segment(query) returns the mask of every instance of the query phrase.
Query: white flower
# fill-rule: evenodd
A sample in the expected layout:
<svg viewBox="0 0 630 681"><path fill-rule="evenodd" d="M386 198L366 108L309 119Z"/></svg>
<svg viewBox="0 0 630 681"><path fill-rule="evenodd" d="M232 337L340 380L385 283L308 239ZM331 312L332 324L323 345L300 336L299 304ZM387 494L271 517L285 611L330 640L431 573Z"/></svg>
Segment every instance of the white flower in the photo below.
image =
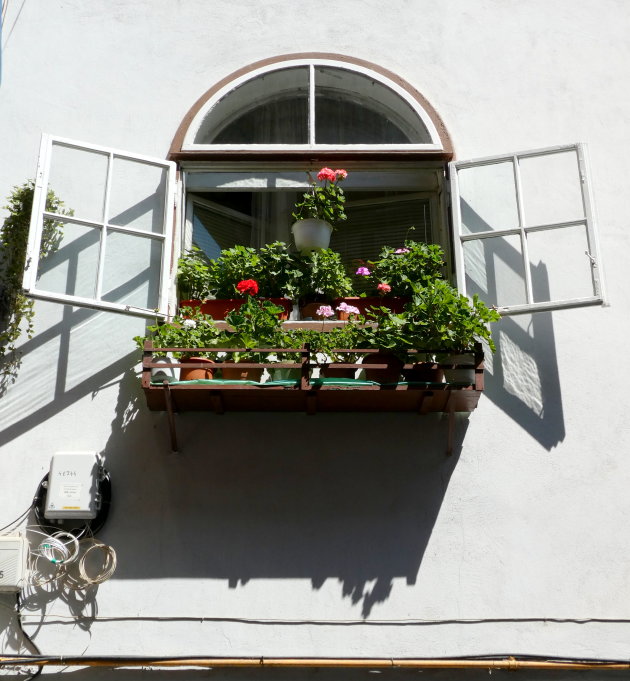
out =
<svg viewBox="0 0 630 681"><path fill-rule="evenodd" d="M185 328L196 328L197 324L195 320L190 319L186 319L182 322L182 326Z"/></svg>

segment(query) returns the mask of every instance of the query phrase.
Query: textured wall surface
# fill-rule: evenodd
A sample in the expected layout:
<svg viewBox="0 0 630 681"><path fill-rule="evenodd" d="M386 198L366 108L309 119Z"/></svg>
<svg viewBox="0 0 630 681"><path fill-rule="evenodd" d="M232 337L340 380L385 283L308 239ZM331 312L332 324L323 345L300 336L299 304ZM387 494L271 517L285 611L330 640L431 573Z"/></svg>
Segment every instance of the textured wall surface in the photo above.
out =
<svg viewBox="0 0 630 681"><path fill-rule="evenodd" d="M118 573L83 599L53 589L26 593L24 625L45 653L336 656L439 656L496 653L626 657L630 622L628 550L630 434L626 416L623 348L630 329L627 298L628 210L626 152L629 146L630 5L624 0L452 0L447 3L419 0L321 2L193 0L10 0L3 29L0 98L0 197L34 174L41 132L164 158L182 117L202 93L231 72L257 60L286 53L328 51L368 60L405 78L427 98L446 122L459 159L581 141L588 143L610 306L506 318L496 325L497 354L489 361L486 392L472 416L457 418L457 454L445 458L446 421L435 415L252 414L186 414L179 417L182 454L170 454L164 415L147 412L139 386L133 336L144 331L142 319L36 302L36 336L23 344L24 363L18 380L0 400L0 526L27 508L55 450L101 451L112 474L115 495L110 519L101 537L118 551ZM0 596L0 641L7 652L19 648L10 595Z"/></svg>

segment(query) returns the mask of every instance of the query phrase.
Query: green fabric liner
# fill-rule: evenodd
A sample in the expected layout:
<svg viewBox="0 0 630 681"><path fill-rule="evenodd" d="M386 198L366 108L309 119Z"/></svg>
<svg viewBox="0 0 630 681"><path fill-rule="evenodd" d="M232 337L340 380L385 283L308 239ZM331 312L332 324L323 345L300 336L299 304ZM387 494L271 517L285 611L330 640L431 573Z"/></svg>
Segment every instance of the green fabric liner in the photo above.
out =
<svg viewBox="0 0 630 681"><path fill-rule="evenodd" d="M344 378L319 378L311 380L310 384L314 386L330 385L337 386L369 386L376 385L391 386L398 385L419 386L429 388L440 388L446 385L461 387L473 385L469 382L434 383L432 382L408 382L404 381L395 383L380 383L372 381ZM187 381L172 381L168 383L171 385L188 385L193 384L215 386L241 384L261 387L270 386L295 386L299 383L299 379L295 380L288 379L261 383L255 381L243 380L201 379L195 379ZM156 379L151 381L153 385L162 385L163 381L159 379Z"/></svg>

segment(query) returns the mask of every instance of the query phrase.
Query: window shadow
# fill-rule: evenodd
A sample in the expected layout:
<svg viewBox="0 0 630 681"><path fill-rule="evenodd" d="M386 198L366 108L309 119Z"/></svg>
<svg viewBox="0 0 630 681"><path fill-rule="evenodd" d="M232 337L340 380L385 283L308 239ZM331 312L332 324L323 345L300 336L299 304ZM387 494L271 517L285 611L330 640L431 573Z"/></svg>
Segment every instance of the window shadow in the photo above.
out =
<svg viewBox="0 0 630 681"><path fill-rule="evenodd" d="M552 312L537 312L504 317L493 326L493 338L497 349L494 355L486 350L486 365L485 394L502 410L548 450L558 445L566 435L558 368ZM478 293L481 299L491 305L500 301L498 279L504 285L510 283L515 286L522 284L523 272L522 255L505 238L484 239L483 253L471 252L470 270L484 274L473 279L467 274L467 288L470 293ZM549 279L546 264L542 262L530 266L534 300L550 300ZM462 215L465 222L473 232L493 230L465 201L462 201Z"/></svg>

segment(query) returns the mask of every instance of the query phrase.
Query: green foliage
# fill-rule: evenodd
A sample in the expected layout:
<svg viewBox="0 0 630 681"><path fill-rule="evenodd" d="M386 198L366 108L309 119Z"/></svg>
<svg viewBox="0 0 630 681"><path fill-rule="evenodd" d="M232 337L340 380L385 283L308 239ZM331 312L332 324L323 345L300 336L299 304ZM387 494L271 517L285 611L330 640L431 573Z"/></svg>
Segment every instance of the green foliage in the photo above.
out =
<svg viewBox="0 0 630 681"><path fill-rule="evenodd" d="M34 309L33 300L26 297L21 289L25 263L34 190L34 181L30 180L21 185L14 187L4 208L10 213L3 223L0 233L0 372L3 384L10 380L15 380L22 359L16 348L16 344L22 332L26 333L27 338L32 338ZM39 256L42 260L58 249L62 236L62 221L51 218L44 218ZM45 207L45 211L59 215L73 215L73 210L63 208L64 204L52 190L48 190Z"/></svg>
<svg viewBox="0 0 630 681"><path fill-rule="evenodd" d="M415 285L425 285L441 277L444 265L444 253L438 245L406 240L403 248L384 247L380 252L378 260L368 263L368 267L371 273L370 282L376 294L378 283L387 283L392 289L388 295L395 296L409 296L413 294Z"/></svg>
<svg viewBox="0 0 630 681"><path fill-rule="evenodd" d="M334 229L337 223L347 219L345 211L345 196L343 190L338 184L343 178L339 176L334 180L324 179L319 186L308 172L311 186L309 190L303 194L302 200L296 203L292 217L296 220L312 218L324 220L330 224Z"/></svg>
<svg viewBox="0 0 630 681"><path fill-rule="evenodd" d="M236 285L242 280L251 279L258 281L261 275L261 267L260 258L255 248L237 245L231 248L221 251L220 257L211 261L209 265L207 290L216 298L225 299L240 298L244 296L236 289Z"/></svg>
<svg viewBox="0 0 630 681"><path fill-rule="evenodd" d="M135 336L134 340L139 348L143 349L145 341L150 339L157 348L175 347L188 348L210 348L219 346L224 339L224 332L219 330L212 317L200 312L198 308L190 308L186 307L181 310L179 315L174 317L172 321L168 323L159 322L147 328L148 334L144 336ZM210 353L195 353L173 352L173 356L177 358L186 357L192 354L199 356L210 356ZM155 353L162 355L166 353Z"/></svg>
<svg viewBox="0 0 630 681"><path fill-rule="evenodd" d="M228 313L225 320L233 330L229 332L226 339L227 343L224 347L229 347L250 349L254 348L273 347L281 328L279 316L283 309L267 300L260 301L250 296L246 302L237 310L233 310ZM264 361L266 354L245 352L243 353L234 353L234 360Z"/></svg>
<svg viewBox="0 0 630 681"><path fill-rule="evenodd" d="M192 299L203 300L207 298L210 294L209 285L209 262L202 250L193 244L191 250L185 253L178 261L177 280L180 298L188 300Z"/></svg>
<svg viewBox="0 0 630 681"><path fill-rule="evenodd" d="M298 299L303 273L300 268L298 256L290 252L286 243L282 242L275 242L262 247L258 252L260 271L258 278L260 296L272 298L286 297L292 299Z"/></svg>
<svg viewBox="0 0 630 681"><path fill-rule="evenodd" d="M299 298L306 299L315 296L322 296L328 299L338 297L344 297L350 295L352 291L352 281L347 274L339 253L330 249L324 249L295 256L301 275L297 282Z"/></svg>
<svg viewBox="0 0 630 681"><path fill-rule="evenodd" d="M411 302L406 305L402 313L396 314L385 308L380 308L369 315L378 322L378 326L365 327L360 331L361 347L374 347L390 351L404 360L407 350L433 351L440 350L461 352L471 350L477 341L486 341L491 350L495 349L488 324L500 320L500 315L494 310L490 309L475 295L471 301L444 280L436 279L423 286L414 283L414 291Z"/></svg>

